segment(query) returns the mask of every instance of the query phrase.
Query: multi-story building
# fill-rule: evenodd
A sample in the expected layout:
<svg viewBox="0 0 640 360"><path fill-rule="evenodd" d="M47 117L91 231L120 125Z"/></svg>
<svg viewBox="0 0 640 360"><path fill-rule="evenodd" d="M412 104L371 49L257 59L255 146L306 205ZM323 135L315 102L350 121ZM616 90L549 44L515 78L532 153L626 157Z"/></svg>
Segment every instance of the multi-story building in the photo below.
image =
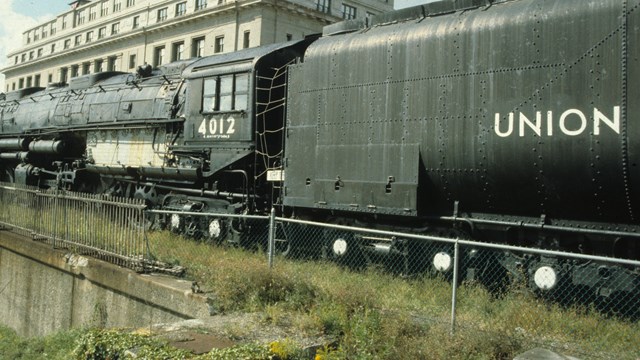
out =
<svg viewBox="0 0 640 360"><path fill-rule="evenodd" d="M29 87L45 86L50 83L65 82L74 77L100 71L134 71L137 66L145 63L157 66L173 61L239 50L245 48L303 38L307 35L321 32L323 26L345 19L364 18L394 9L392 0L155 0L79 0L72 2L72 8L53 19L24 32L22 47L8 54L9 65L2 70L6 77L6 92Z"/></svg>

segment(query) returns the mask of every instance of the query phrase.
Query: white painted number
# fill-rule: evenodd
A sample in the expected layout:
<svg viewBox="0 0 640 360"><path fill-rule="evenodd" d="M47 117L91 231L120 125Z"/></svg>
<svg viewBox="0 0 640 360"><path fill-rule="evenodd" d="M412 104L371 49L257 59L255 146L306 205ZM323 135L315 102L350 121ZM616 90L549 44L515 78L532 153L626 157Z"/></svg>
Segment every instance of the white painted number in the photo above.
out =
<svg viewBox="0 0 640 360"><path fill-rule="evenodd" d="M205 137L216 136L223 137L227 137L235 133L235 118L231 118L223 119L222 118L218 119L212 118L208 120L207 119L203 119L199 127L198 132Z"/></svg>

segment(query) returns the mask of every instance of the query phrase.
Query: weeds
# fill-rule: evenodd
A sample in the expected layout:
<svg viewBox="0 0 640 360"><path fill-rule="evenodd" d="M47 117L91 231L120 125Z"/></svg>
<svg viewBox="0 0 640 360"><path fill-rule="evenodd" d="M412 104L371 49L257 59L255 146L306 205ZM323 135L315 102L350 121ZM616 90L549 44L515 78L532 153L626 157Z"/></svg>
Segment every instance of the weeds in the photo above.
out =
<svg viewBox="0 0 640 360"><path fill-rule="evenodd" d="M611 319L589 309L563 308L521 291L511 291L497 297L475 283L464 284L458 288L457 321L460 325L453 337L450 332L451 283L444 279L428 277L409 279L401 278L375 268L357 272L322 261L289 261L279 258L274 269L268 269L264 254L225 247L211 247L186 239L170 236L166 233L152 233L152 243L159 257L177 258L190 269L188 275L213 290L224 311L256 311L266 313L265 320L273 324L292 326L297 333L335 339L337 345L319 351L319 359L508 359L533 347L544 346L571 355L583 356L607 349L616 353L618 358L636 359L640 354L632 340L640 337L640 329L637 324Z"/></svg>
<svg viewBox="0 0 640 360"><path fill-rule="evenodd" d="M0 360L35 360L44 358L56 360L65 360L69 359L69 355L75 346L77 338L81 332L80 330L75 330L64 332L41 338L25 339L18 337L14 331L0 325Z"/></svg>

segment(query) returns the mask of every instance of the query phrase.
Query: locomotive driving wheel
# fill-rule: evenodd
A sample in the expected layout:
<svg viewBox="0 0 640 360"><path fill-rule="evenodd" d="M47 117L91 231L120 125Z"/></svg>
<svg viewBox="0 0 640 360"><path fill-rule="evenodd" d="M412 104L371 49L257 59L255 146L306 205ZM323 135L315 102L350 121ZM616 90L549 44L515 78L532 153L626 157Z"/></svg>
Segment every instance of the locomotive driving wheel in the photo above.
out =
<svg viewBox="0 0 640 360"><path fill-rule="evenodd" d="M1 181L10 183L14 183L15 181L14 174L12 170L7 168L2 172L2 176L0 179Z"/></svg>
<svg viewBox="0 0 640 360"><path fill-rule="evenodd" d="M204 238L206 242L214 244L222 244L227 237L228 230L229 226L226 219L222 218L214 217L208 217L203 219L205 231L204 232Z"/></svg>

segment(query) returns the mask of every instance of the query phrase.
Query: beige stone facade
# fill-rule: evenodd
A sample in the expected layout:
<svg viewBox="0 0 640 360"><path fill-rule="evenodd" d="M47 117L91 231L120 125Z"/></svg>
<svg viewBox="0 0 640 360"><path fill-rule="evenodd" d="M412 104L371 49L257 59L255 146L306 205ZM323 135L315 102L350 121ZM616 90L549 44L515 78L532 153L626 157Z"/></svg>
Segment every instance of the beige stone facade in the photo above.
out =
<svg viewBox="0 0 640 360"><path fill-rule="evenodd" d="M101 71L134 71L137 66L147 63L156 66L179 60L225 52L272 43L300 39L311 34L320 33L324 25L350 18L364 18L394 9L392 0L150 0L81 0L75 2L75 7L51 20L23 32L22 47L8 54L9 66L1 70L6 76L6 89L0 89L8 92L30 87L43 87L50 83L67 82L73 77Z"/></svg>

